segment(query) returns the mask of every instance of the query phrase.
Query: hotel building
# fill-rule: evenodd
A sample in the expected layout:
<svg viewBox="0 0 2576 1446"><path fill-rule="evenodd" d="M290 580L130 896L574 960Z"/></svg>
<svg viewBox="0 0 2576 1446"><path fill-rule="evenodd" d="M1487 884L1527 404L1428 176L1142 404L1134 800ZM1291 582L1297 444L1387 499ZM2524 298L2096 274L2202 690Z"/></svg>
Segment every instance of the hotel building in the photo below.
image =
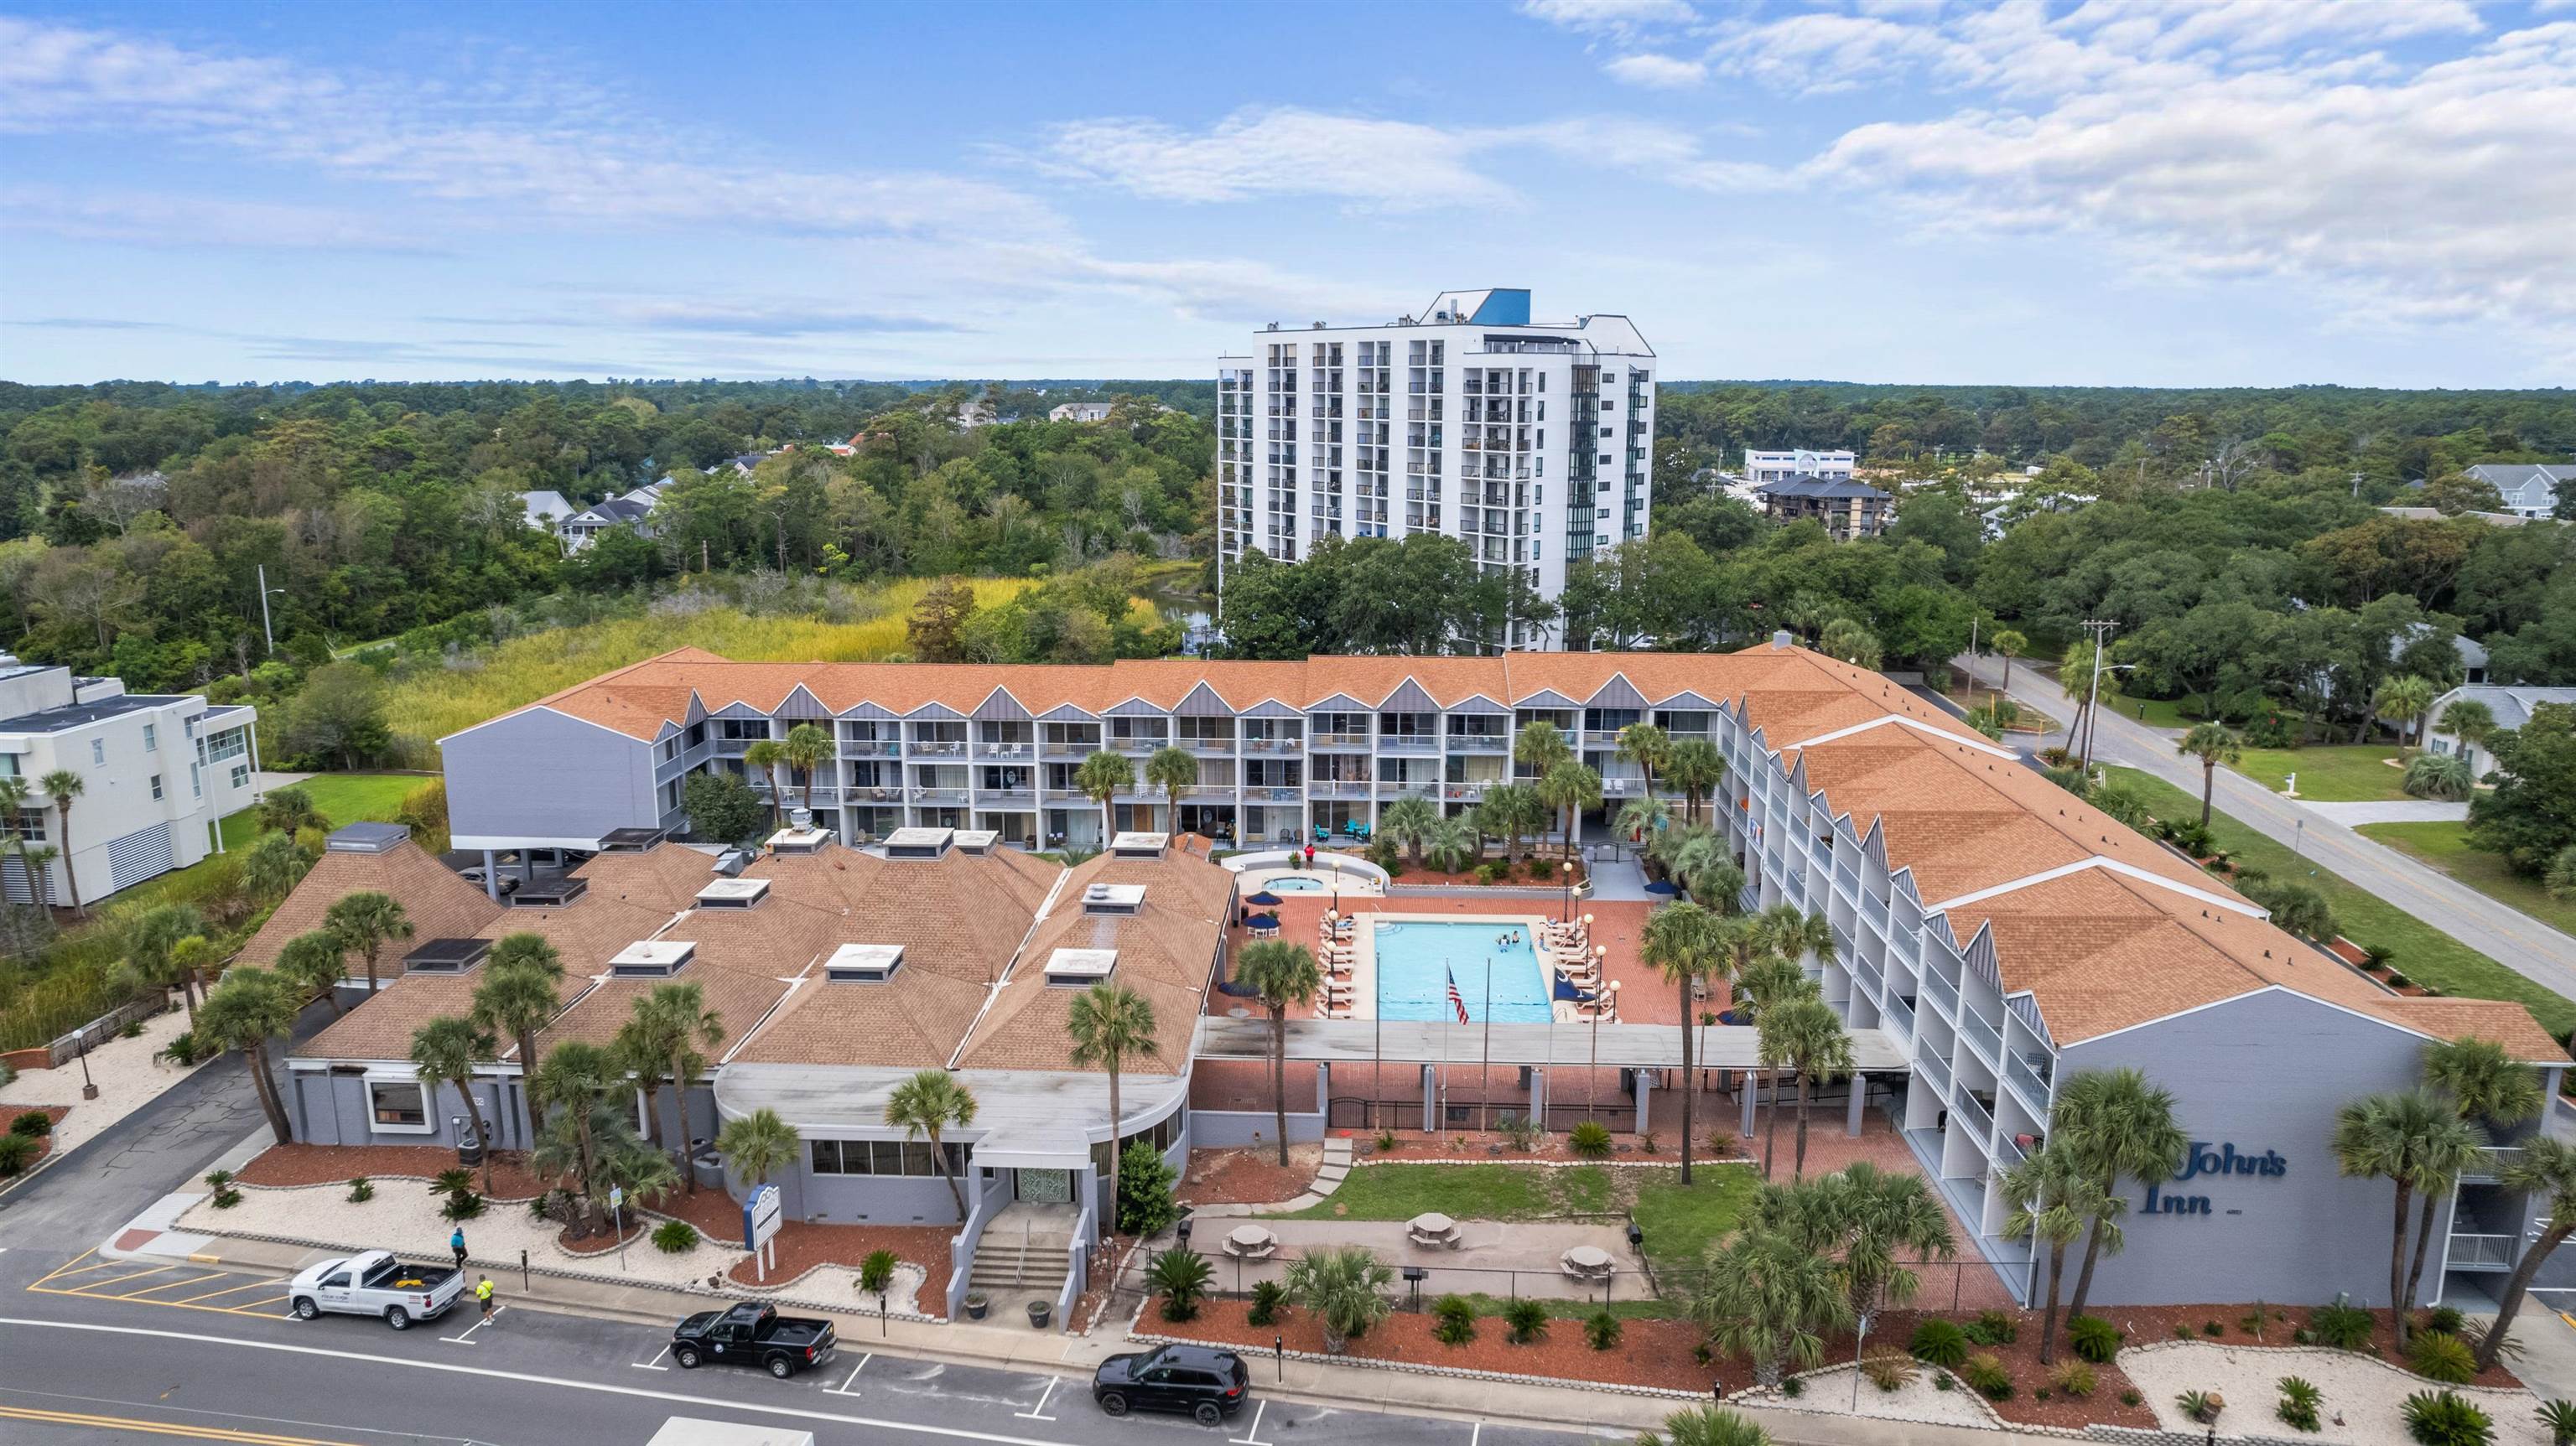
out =
<svg viewBox="0 0 2576 1446"><path fill-rule="evenodd" d="M1567 561L1645 534L1648 520L1656 358L1634 325L1623 316L1593 315L1562 323L1534 322L1527 289L1443 292L1419 315L1380 325L1264 329L1250 351L1218 359L1219 548L1223 561L1238 562L1252 549L1278 561L1300 560L1325 536L1398 538L1426 532L1462 539L1486 570L1518 569L1544 598L1561 594ZM1558 646L1554 632L1516 623L1506 645L1523 649Z"/></svg>

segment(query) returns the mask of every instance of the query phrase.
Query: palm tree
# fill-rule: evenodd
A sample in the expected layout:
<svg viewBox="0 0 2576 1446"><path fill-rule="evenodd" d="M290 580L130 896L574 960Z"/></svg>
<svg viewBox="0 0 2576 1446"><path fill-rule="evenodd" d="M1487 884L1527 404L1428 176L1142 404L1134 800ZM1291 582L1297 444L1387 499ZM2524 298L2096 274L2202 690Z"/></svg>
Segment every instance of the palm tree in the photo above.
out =
<svg viewBox="0 0 2576 1446"><path fill-rule="evenodd" d="M452 1085L466 1106L475 1141L482 1146L483 1191L489 1196L493 1191L490 1138L471 1086L476 1063L492 1053L495 1037L463 1017L439 1016L418 1027L411 1038L410 1057L423 1090L433 1096L439 1084Z"/></svg>
<svg viewBox="0 0 2576 1446"><path fill-rule="evenodd" d="M1518 783L1490 786L1475 811L1477 828L1482 832L1504 839L1507 864L1515 869L1520 863L1523 837L1544 831L1548 815L1548 807L1531 785Z"/></svg>
<svg viewBox="0 0 2576 1446"><path fill-rule="evenodd" d="M2332 1143L2340 1173L2348 1177L2386 1179L2392 1183L2394 1199L2391 1256L2392 1331L2397 1349L2404 1351L2411 1305L2406 1243L2409 1205L2418 1194L2425 1196L2426 1217L2484 1143L2482 1133L2458 1116L2451 1102L2425 1089L2367 1097L2347 1104L2339 1111Z"/></svg>
<svg viewBox="0 0 2576 1446"><path fill-rule="evenodd" d="M1685 822L1678 826L1666 826L1648 835L1645 853L1658 865L1664 877L1687 887L1689 881L1717 863L1728 860L1723 843L1712 830ZM1701 900L1724 912L1723 906L1712 900ZM1626 822L1627 814L1623 807L1622 822Z"/></svg>
<svg viewBox="0 0 2576 1446"><path fill-rule="evenodd" d="M1811 993L1764 1011L1760 1029L1766 1039L1776 1039L1776 1056L1790 1066L1798 1085L1798 1095L1793 1180L1803 1179L1803 1163L1808 1141L1810 1096L1817 1085L1853 1075L1852 1039L1831 1005Z"/></svg>
<svg viewBox="0 0 2576 1446"><path fill-rule="evenodd" d="M2002 682L1997 695L2008 694L2013 659L2026 654L2028 650L2028 639L2020 631L2004 629L1993 634L1990 640L1991 649L2005 661Z"/></svg>
<svg viewBox="0 0 2576 1446"><path fill-rule="evenodd" d="M1680 902L1655 911L1646 921L1640 959L1678 989L1681 1005L1681 1108L1680 1183L1687 1187L1692 1181L1694 1066L1689 1020L1695 1015L1697 990L1720 966L1722 957L1715 945L1716 917L1698 904Z"/></svg>
<svg viewBox="0 0 2576 1446"><path fill-rule="evenodd" d="M1527 766L1532 777L1542 776L1558 763L1572 758L1573 752L1562 731L1553 723L1540 719L1521 725L1514 738L1511 753L1515 763Z"/></svg>
<svg viewBox="0 0 2576 1446"><path fill-rule="evenodd" d="M2221 723L2210 721L2194 725L2177 744L2177 754L2198 757L2204 770L2204 788L2201 826L2206 830L2211 816L2215 770L2222 764L2232 766L2241 760L2241 740Z"/></svg>
<svg viewBox="0 0 2576 1446"><path fill-rule="evenodd" d="M1622 761L1637 764L1643 777L1646 796L1653 796L1655 775L1668 770L1674 742L1663 728L1651 723L1640 722L1623 726L1616 734L1615 756Z"/></svg>
<svg viewBox="0 0 2576 1446"><path fill-rule="evenodd" d="M2051 1116L2050 1144L2061 1148L2101 1186L2097 1200L2110 1200L2125 1208L2120 1182L2131 1179L2143 1184L2169 1179L2180 1167L2190 1144L2175 1120L2173 1096L2130 1066L2109 1070L2080 1072L2062 1084ZM2122 1242L2114 1208L2089 1218L2084 1255L2069 1308L2070 1317L2084 1314L2098 1258L2107 1250L2115 1253Z"/></svg>
<svg viewBox="0 0 2576 1446"><path fill-rule="evenodd" d="M822 766L834 757L835 747L831 731L808 721L791 727L782 741L782 760L801 777L802 788L801 805L810 816L816 776Z"/></svg>
<svg viewBox="0 0 2576 1446"><path fill-rule="evenodd" d="M1566 820L1564 842L1565 858L1572 859L1582 810L1600 806L1602 798L1602 781L1598 771L1569 757L1553 765L1536 785L1540 798L1553 809L1563 809Z"/></svg>
<svg viewBox="0 0 2576 1446"><path fill-rule="evenodd" d="M2468 800L2474 792L2475 776L2466 758L2456 754L2420 753L2408 761L2402 775L2402 788L2409 796L2448 801Z"/></svg>
<svg viewBox="0 0 2576 1446"><path fill-rule="evenodd" d="M2094 676L2096 662L2095 645L2089 637L2070 644L2062 655L2059 676L2075 706L2075 714L2067 734L2070 743L2083 735L2097 682ZM2107 659L2097 681L2101 696L2107 699L2115 696L2119 674L2108 670Z"/></svg>
<svg viewBox="0 0 2576 1446"><path fill-rule="evenodd" d="M1758 1027L1771 1013L1797 998L1817 994L1818 987L1793 960L1778 954L1763 955L1737 971L1736 996L1749 1010ZM1785 1036L1775 1031L1758 1031L1757 1059L1764 1072L1766 1117L1763 1168L1765 1180L1772 1178L1779 1110L1779 1067L1787 1062Z"/></svg>
<svg viewBox="0 0 2576 1446"><path fill-rule="evenodd" d="M281 833L291 837L308 827L327 832L331 825L330 821L314 804L308 790L296 785L269 790L255 807L254 822L259 831Z"/></svg>
<svg viewBox="0 0 2576 1446"><path fill-rule="evenodd" d="M2494 714L2486 703L2473 699L2460 699L2443 710L2438 725L2446 732L2458 738L2469 748L2484 747L2497 730Z"/></svg>
<svg viewBox="0 0 2576 1446"><path fill-rule="evenodd" d="M2031 1238L2035 1248L2046 1247L2048 1282L2039 1357L2044 1365L2052 1362L2058 1321L2065 1248L2095 1223L2111 1233L2116 1243L2118 1226L2111 1220L2127 1202L2110 1194L2074 1155L2052 1139L2007 1171L2001 1185L2012 1207L2002 1231L2007 1239Z"/></svg>
<svg viewBox="0 0 2576 1446"><path fill-rule="evenodd" d="M309 870L310 862L292 834L270 833L262 836L252 844L244 859L244 881L253 897L263 905L272 905L284 898Z"/></svg>
<svg viewBox="0 0 2576 1446"><path fill-rule="evenodd" d="M587 1194L596 1175L594 1115L625 1083L621 1062L609 1049L585 1041L567 1039L554 1044L528 1082L531 1095L546 1099L553 1111L569 1119L575 1151L576 1171L583 1194Z"/></svg>
<svg viewBox="0 0 2576 1446"><path fill-rule="evenodd" d="M2421 676L2409 674L2389 677L2381 682L2372 699L2373 716L2389 724L2402 752L2408 739L2408 723L2418 723L2428 713L2437 693L2433 684Z"/></svg>
<svg viewBox="0 0 2576 1446"><path fill-rule="evenodd" d="M802 1145L798 1132L770 1107L759 1107L749 1114L724 1123L715 1140L715 1148L738 1177L754 1191L795 1159Z"/></svg>
<svg viewBox="0 0 2576 1446"><path fill-rule="evenodd" d="M312 930L290 939L280 950L272 966L277 974L294 986L300 999L309 1000L318 995L330 1003L335 1019L345 1013L336 998L336 985L345 974L344 951L339 938L327 930Z"/></svg>
<svg viewBox="0 0 2576 1446"><path fill-rule="evenodd" d="M1819 637L1817 650L1846 663L1871 671L1878 671L1882 661L1882 648L1879 639L1867 626L1853 619L1838 617L1825 625Z"/></svg>
<svg viewBox="0 0 2576 1446"><path fill-rule="evenodd" d="M415 930L401 904L388 894L370 890L348 894L331 904L326 912L325 925L342 940L344 949L361 954L365 962L370 1000L378 990L379 955L385 942L411 938Z"/></svg>
<svg viewBox="0 0 2576 1446"><path fill-rule="evenodd" d="M2493 1367L2528 1287L2553 1252L2576 1231L2576 1148L2544 1133L2526 1140L2517 1154L2498 1174L2504 1189L2547 1198L2548 1212L2540 1233L2526 1249L2514 1269L2499 1300L2497 1316L2478 1346L2477 1363L2481 1371Z"/></svg>
<svg viewBox="0 0 2576 1446"><path fill-rule="evenodd" d="M1423 865L1426 846L1432 839L1442 823L1437 804L1430 799L1416 794L1407 794L1386 804L1380 812L1377 831L1391 843L1406 849L1412 866L1418 869Z"/></svg>
<svg viewBox="0 0 2576 1446"><path fill-rule="evenodd" d="M1445 872L1462 873L1474 866L1482 852L1482 840L1471 818L1463 815L1441 818L1435 823L1423 850L1424 856L1432 866Z"/></svg>
<svg viewBox="0 0 2576 1446"><path fill-rule="evenodd" d="M1115 794L1133 786L1134 778L1132 763L1122 755L1106 752L1096 752L1085 759L1077 768L1074 777L1074 786L1100 805L1102 812L1101 846L1105 848L1115 832L1112 819L1112 807Z"/></svg>
<svg viewBox="0 0 2576 1446"><path fill-rule="evenodd" d="M1691 736L1674 740L1663 768L1668 784L1682 792L1686 801L1688 818L1697 821L1701 804L1723 781L1726 772L1723 758L1712 741L1704 737Z"/></svg>
<svg viewBox="0 0 2576 1446"><path fill-rule="evenodd" d="M784 788L777 771L787 760L786 747L776 739L765 738L753 741L742 756L745 766L768 782L773 812L773 833L783 830L785 825L783 804Z"/></svg>
<svg viewBox="0 0 2576 1446"><path fill-rule="evenodd" d="M497 944L471 996L470 1016L477 1025L515 1042L531 1131L542 1125L545 1111L538 1089L536 1035L553 1018L558 1009L562 964L543 939L531 933L507 936ZM510 950L514 942L532 942L539 948Z"/></svg>
<svg viewBox="0 0 2576 1446"><path fill-rule="evenodd" d="M1954 1258L1957 1247L1944 1206L1921 1176L1884 1171L1865 1160L1796 1187L1764 1186L1755 1204L1752 1222L1759 1227L1790 1231L1809 1250L1837 1261L1854 1318L1911 1302L1921 1282L1905 1263Z"/></svg>
<svg viewBox="0 0 2576 1446"><path fill-rule="evenodd" d="M1394 1271L1363 1246L1337 1246L1312 1251L1289 1264L1282 1278L1286 1302L1313 1315L1321 1328L1327 1353L1337 1355L1346 1350L1349 1339L1387 1317L1392 1307L1384 1294L1394 1281Z"/></svg>
<svg viewBox="0 0 2576 1446"><path fill-rule="evenodd" d="M290 1035L297 1011L293 992L269 970L250 967L232 969L210 993L197 1023L200 1034L222 1047L243 1053L262 1107L278 1144L290 1143L292 1135L290 1122L271 1074L268 1059L268 1041Z"/></svg>
<svg viewBox="0 0 2576 1446"><path fill-rule="evenodd" d="M1825 1334L1850 1324L1850 1306L1837 1265L1783 1230L1743 1229L1710 1255L1704 1283L1688 1299L1689 1313L1713 1347L1747 1357L1760 1384L1775 1387L1789 1368L1807 1369L1821 1363Z"/></svg>
<svg viewBox="0 0 2576 1446"><path fill-rule="evenodd" d="M128 961L146 981L165 988L175 984L181 990L192 1030L197 1020L194 968L180 969L173 953L182 939L202 937L207 926L203 914L191 904L166 904L150 908L136 918L127 933L126 952Z"/></svg>
<svg viewBox="0 0 2576 1446"><path fill-rule="evenodd" d="M81 775L69 769L57 769L44 774L38 781L38 789L51 798L60 818L60 847L65 863L65 878L70 898L76 913L86 918L86 910L79 893L74 865L70 824L74 800L85 792L85 782Z"/></svg>
<svg viewBox="0 0 2576 1446"><path fill-rule="evenodd" d="M945 1069L931 1068L918 1071L889 1095L883 1115L887 1126L904 1129L907 1138L927 1137L935 1170L948 1186L961 1221L967 1217L960 1184L949 1169L942 1139L944 1131L952 1127L961 1128L972 1125L979 1105L970 1091Z"/></svg>
<svg viewBox="0 0 2576 1446"><path fill-rule="evenodd" d="M1272 1070L1277 1136L1277 1161L1283 1168L1289 1163L1285 1101L1285 1013L1288 1006L1309 1004L1322 988L1322 975L1312 954L1306 947L1275 939L1252 942L1241 952L1236 969L1238 981L1255 989L1258 1002L1270 1012L1272 1029Z"/></svg>
<svg viewBox="0 0 2576 1446"><path fill-rule="evenodd" d="M1162 788L1167 794L1166 830L1174 835L1180 832L1179 813L1181 791L1198 783L1198 764L1196 758L1178 746L1167 746L1157 750L1146 759L1143 774L1147 786Z"/></svg>
<svg viewBox="0 0 2576 1446"><path fill-rule="evenodd" d="M1614 829L1619 835L1632 837L1649 846L1667 831L1671 816L1669 804L1661 798L1646 794L1626 801L1621 807L1614 822ZM1647 851L1650 857L1653 851L1650 847Z"/></svg>
<svg viewBox="0 0 2576 1446"><path fill-rule="evenodd" d="M1111 1209L1106 1234L1117 1233L1120 1183L1123 1179L1121 1077L1125 1061L1132 1055L1153 1056L1158 1048L1155 1016L1149 1001L1125 985L1103 981L1075 995L1068 1007L1066 1031L1073 1044L1069 1061L1077 1068L1101 1067L1106 1073L1109 1093Z"/></svg>
<svg viewBox="0 0 2576 1446"><path fill-rule="evenodd" d="M706 1059L697 1048L715 1049L726 1038L721 1014L706 1007L701 985L693 982L661 984L634 1002L630 1018L619 1029L617 1044L628 1068L636 1077L645 1099L650 1141L658 1148L670 1149L679 1163L678 1172L693 1195L695 1174L687 1169L685 1157L686 1113L685 1099L688 1083L705 1069ZM658 1106L658 1090L666 1070L679 1104L682 1139L665 1143Z"/></svg>
<svg viewBox="0 0 2576 1446"><path fill-rule="evenodd" d="M1745 1416L1711 1406L1697 1406L1676 1411L1667 1417L1661 1433L1645 1432L1638 1437L1638 1446L1773 1446L1773 1439L1765 1428Z"/></svg>
<svg viewBox="0 0 2576 1446"><path fill-rule="evenodd" d="M2425 1083L2450 1101L2460 1118L2485 1132L2540 1116L2544 1106L2544 1092L2536 1069L2514 1061L2502 1045L2484 1039L2463 1039L2427 1045L2423 1065ZM2409 1281L2410 1298L2421 1276L2432 1226L2435 1202L2427 1198L2423 1206L2416 1251Z"/></svg>

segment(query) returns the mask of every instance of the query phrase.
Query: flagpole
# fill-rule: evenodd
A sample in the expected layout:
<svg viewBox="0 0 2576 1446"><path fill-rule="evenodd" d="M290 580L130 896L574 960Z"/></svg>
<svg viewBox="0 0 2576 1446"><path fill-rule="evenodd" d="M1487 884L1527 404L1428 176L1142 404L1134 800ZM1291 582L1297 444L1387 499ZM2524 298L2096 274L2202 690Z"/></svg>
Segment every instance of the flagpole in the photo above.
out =
<svg viewBox="0 0 2576 1446"><path fill-rule="evenodd" d="M1490 1072L1491 976L1492 960L1489 953L1485 961L1483 1040L1483 1062L1481 1068L1480 1091L1483 1101L1483 1128L1490 1129Z"/></svg>

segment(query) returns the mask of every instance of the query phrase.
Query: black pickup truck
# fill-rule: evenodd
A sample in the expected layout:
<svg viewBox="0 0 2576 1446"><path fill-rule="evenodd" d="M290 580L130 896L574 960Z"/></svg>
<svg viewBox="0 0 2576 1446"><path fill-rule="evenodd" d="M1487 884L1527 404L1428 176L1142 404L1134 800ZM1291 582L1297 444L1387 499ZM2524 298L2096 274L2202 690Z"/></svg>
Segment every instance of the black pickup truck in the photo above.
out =
<svg viewBox="0 0 2576 1446"><path fill-rule="evenodd" d="M742 1302L721 1311L700 1312L687 1317L675 1327L671 1346L674 1361L685 1370L709 1363L756 1366L781 1379L829 1361L837 1345L832 1323L820 1319L781 1317L770 1304Z"/></svg>

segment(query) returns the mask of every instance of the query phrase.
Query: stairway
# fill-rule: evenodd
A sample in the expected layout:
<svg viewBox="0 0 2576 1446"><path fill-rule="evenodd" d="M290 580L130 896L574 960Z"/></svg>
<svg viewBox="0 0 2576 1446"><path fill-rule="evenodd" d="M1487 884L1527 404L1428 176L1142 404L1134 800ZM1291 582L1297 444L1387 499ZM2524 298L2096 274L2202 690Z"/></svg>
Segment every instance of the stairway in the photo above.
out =
<svg viewBox="0 0 2576 1446"><path fill-rule="evenodd" d="M989 1294L1056 1289L1064 1282L1072 1236L1072 1217L1067 1207L1040 1207L1017 1203L1000 1211L987 1226L978 1243L969 1276L969 1288Z"/></svg>

